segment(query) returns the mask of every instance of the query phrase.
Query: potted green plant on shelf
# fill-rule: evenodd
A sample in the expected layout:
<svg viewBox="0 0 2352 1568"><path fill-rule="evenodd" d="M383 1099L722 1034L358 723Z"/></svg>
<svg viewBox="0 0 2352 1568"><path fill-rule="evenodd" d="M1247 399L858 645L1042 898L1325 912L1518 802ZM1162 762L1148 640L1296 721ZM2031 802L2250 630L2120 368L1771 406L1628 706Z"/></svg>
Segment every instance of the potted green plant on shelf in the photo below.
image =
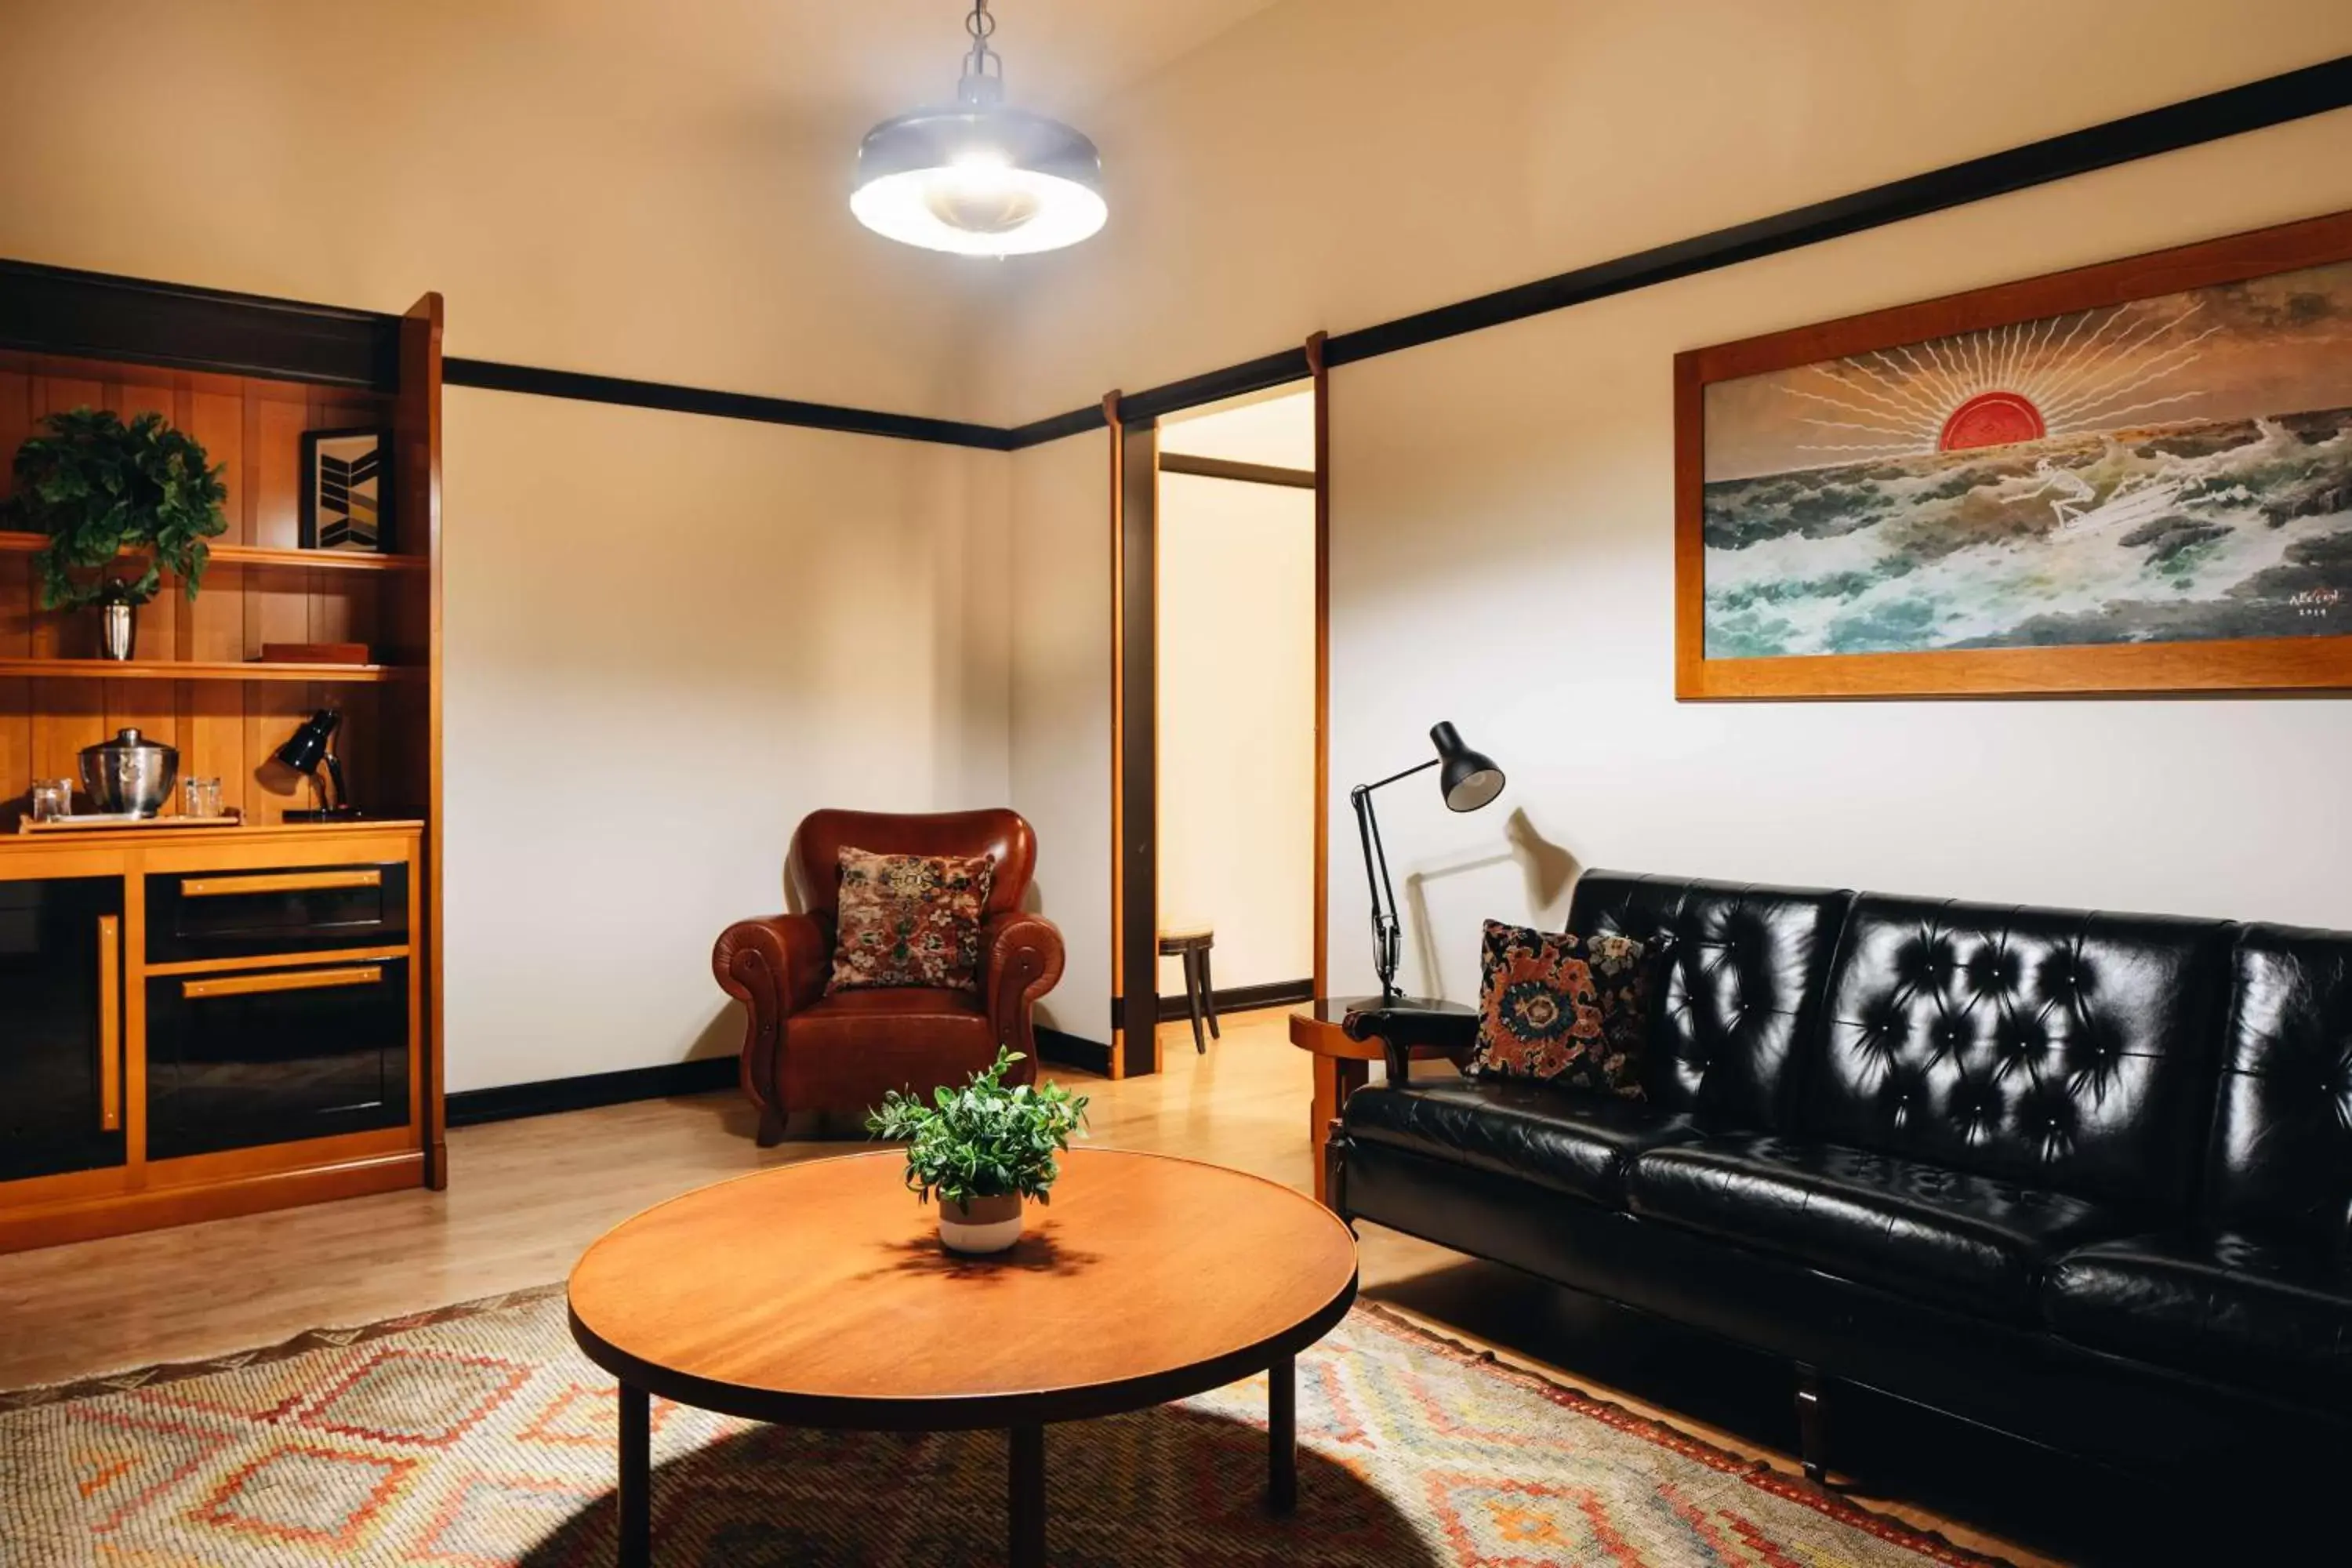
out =
<svg viewBox="0 0 2352 1568"><path fill-rule="evenodd" d="M919 1097L890 1090L866 1123L876 1137L907 1142L905 1181L921 1204L936 1194L940 1201L939 1232L943 1247L962 1253L990 1253L1011 1247L1021 1236L1024 1199L1045 1203L1060 1171L1055 1157L1085 1123L1087 1100L1053 1083L1004 1088L1003 1074L1024 1057L1001 1047L992 1066L971 1076L962 1089L938 1088L929 1105Z"/></svg>
<svg viewBox="0 0 2352 1568"><path fill-rule="evenodd" d="M166 570L179 576L190 601L196 597L210 551L205 542L226 531L224 468L210 464L204 447L152 412L141 415L126 425L114 412L82 407L47 416L47 434L27 437L14 458L15 491L5 503L5 520L14 528L46 534L48 542L34 556L44 609L97 606L102 611L100 649L107 658L131 658L135 608L153 598ZM144 552L143 571L118 574L113 563L125 552Z"/></svg>

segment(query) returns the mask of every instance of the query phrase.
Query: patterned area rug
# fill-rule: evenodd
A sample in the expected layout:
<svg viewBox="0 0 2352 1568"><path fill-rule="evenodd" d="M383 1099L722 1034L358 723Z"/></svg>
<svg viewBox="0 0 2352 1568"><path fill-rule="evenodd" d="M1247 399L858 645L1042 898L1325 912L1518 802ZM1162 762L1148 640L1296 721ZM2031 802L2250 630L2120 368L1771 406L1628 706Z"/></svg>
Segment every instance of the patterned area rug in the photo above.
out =
<svg viewBox="0 0 2352 1568"><path fill-rule="evenodd" d="M571 1565L613 1562L614 1384L571 1346L560 1288L550 1287L353 1330L317 1331L268 1351L0 1396L0 1563L225 1568L295 1564ZM1374 1309L1361 1308L1299 1362L1300 1509L1287 1521L1264 1513L1264 1379L1133 1415L1049 1430L1050 1559L1058 1565L1360 1565L1715 1564L1777 1568L1989 1562L1624 1412L1455 1348ZM888 1436L772 1429L658 1401L654 1405L656 1561L729 1568L792 1564L982 1564L1003 1561L1005 1448L1002 1435Z"/></svg>

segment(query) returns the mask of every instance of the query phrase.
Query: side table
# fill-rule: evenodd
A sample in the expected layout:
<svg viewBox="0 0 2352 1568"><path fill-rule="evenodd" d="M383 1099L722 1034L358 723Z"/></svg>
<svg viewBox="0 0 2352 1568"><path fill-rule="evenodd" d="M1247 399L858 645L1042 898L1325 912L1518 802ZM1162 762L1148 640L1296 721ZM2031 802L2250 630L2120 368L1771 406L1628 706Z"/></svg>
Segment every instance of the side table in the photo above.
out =
<svg viewBox="0 0 2352 1568"><path fill-rule="evenodd" d="M1310 1142L1314 1153L1313 1192L1318 1202L1328 1203L1325 1153L1332 1123L1339 1117L1349 1095L1368 1080L1368 1064L1384 1059L1385 1048L1380 1038L1352 1039L1343 1031L1342 1023L1351 1010L1382 1005L1378 996L1318 998L1292 1011L1288 1022L1291 1043L1313 1054L1314 1080L1310 1113ZM1475 1010L1462 1004L1426 998L1392 999L1386 1005L1470 1016ZM1460 1056L1432 1047L1416 1048L1414 1059L1449 1059L1460 1066Z"/></svg>

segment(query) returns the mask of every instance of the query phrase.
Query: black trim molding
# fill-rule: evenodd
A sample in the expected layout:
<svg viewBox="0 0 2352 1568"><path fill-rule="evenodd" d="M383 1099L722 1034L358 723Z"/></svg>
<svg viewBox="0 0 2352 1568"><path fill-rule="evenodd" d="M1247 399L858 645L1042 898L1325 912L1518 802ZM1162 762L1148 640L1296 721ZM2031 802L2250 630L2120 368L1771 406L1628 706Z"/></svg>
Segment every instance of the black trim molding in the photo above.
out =
<svg viewBox="0 0 2352 1568"><path fill-rule="evenodd" d="M1043 1026L1032 1026L1040 1062L1074 1068L1105 1077L1109 1075L1111 1061L1110 1046Z"/></svg>
<svg viewBox="0 0 2352 1568"><path fill-rule="evenodd" d="M1308 1002L1315 998L1314 982L1310 978L1216 990L1211 993L1219 1015ZM1181 994L1162 994L1159 997L1159 1016L1161 1023L1185 1019L1190 1016L1185 997Z"/></svg>
<svg viewBox="0 0 2352 1568"><path fill-rule="evenodd" d="M2352 56L2347 56L1729 227L1326 339L1326 365L1346 364L1786 251L2063 179L2352 106ZM1303 347L1122 396L1121 418L1130 424L1307 376ZM1079 409L1022 427L1073 434L1102 425L1099 409Z"/></svg>
<svg viewBox="0 0 2352 1568"><path fill-rule="evenodd" d="M731 1054L654 1066L449 1093L446 1101L446 1124L460 1127L648 1100L711 1092L734 1087L740 1077L739 1058Z"/></svg>
<svg viewBox="0 0 2352 1568"><path fill-rule="evenodd" d="M247 374L387 392L397 390L400 317L17 261L0 260L0 347L233 374Z"/></svg>
<svg viewBox="0 0 2352 1568"><path fill-rule="evenodd" d="M1318 479L1313 470L1232 460L1162 450L1158 462L1161 472L1308 489L1316 489Z"/></svg>
<svg viewBox="0 0 2352 1568"><path fill-rule="evenodd" d="M1011 450L1013 432L990 426L737 393L450 356L444 361L444 384L562 398L996 450Z"/></svg>

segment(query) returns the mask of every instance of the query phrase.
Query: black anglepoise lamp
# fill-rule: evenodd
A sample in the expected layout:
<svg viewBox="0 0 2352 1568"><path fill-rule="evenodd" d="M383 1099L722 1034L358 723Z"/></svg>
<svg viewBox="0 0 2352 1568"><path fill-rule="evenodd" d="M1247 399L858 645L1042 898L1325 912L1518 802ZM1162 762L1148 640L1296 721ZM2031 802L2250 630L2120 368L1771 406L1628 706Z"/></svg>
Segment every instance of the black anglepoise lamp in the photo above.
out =
<svg viewBox="0 0 2352 1568"><path fill-rule="evenodd" d="M1430 731L1436 756L1375 783L1355 786L1349 795L1359 825L1371 898L1376 970L1381 981L1383 1005L1400 997L1394 983L1400 957L1401 925L1370 795L1379 788L1434 767L1441 770L1440 783L1445 805L1454 812L1473 812L1491 803L1505 788L1505 774L1490 758L1465 746L1452 722L1440 721Z"/></svg>
<svg viewBox="0 0 2352 1568"><path fill-rule="evenodd" d="M331 743L342 718L338 710L320 709L274 753L277 760L310 780L320 808L314 812L286 814L292 820L323 821L349 817L355 815L349 802L342 766ZM328 804L326 786L319 775L322 765L332 786L332 805Z"/></svg>

